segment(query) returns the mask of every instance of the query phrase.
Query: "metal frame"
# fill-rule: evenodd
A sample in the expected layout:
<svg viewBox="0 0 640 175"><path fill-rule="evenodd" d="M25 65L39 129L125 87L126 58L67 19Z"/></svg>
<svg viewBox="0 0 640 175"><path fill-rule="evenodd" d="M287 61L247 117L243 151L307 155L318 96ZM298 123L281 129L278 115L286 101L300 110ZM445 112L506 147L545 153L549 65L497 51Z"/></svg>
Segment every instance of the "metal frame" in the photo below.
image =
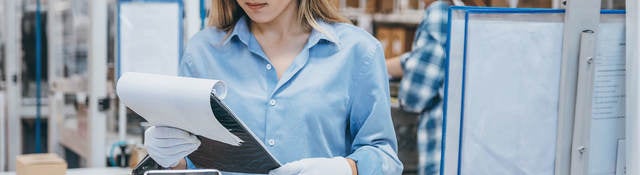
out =
<svg viewBox="0 0 640 175"><path fill-rule="evenodd" d="M7 127L6 123L5 106L5 93L4 91L0 91L0 128L4 128L0 130L0 155L6 155L6 129L3 129ZM0 156L0 172L5 171L6 163L6 157L4 156ZM2 48L4 44L5 32L5 28L0 28L0 49ZM4 3L0 3L0 14L2 14L2 16L6 16L4 6L5 8L5 3L3 2ZM4 18L0 18L0 26L6 26L5 23ZM0 59L4 59L4 55L0 55ZM0 52L0 54L5 54L2 52Z"/></svg>
<svg viewBox="0 0 640 175"><path fill-rule="evenodd" d="M552 0L552 6L550 7L555 8L557 9L558 8L564 8L563 4L562 4L564 0Z"/></svg>
<svg viewBox="0 0 640 175"><path fill-rule="evenodd" d="M131 0L118 0L117 7L117 24L116 28L117 32L116 43L116 69L115 73L116 81L120 77L121 71L120 40L120 8L123 3L133 3L131 2L140 3L150 2L171 3L178 3L179 9L179 14L184 14L185 8L196 13L201 10L190 6L196 5L198 1L194 0L186 0L186 4L181 0L141 0L137 1ZM121 101L118 105L118 136L119 140L124 141L126 138L126 125L127 127L126 119L127 121L126 112L127 112L126 107ZM191 14L187 12L187 27L188 37L190 37L196 33L200 30L200 23L192 18L199 18L199 14ZM184 21L181 16L179 19L179 37L178 41L180 42L179 47L179 56L178 60L180 60L184 49L184 25ZM195 32L193 31L195 28Z"/></svg>
<svg viewBox="0 0 640 175"><path fill-rule="evenodd" d="M106 165L106 120L107 114L99 109L100 105L99 100L107 98L107 66L106 68L107 58L107 0L92 0L90 3L90 14L91 18L90 27L89 58L88 62L89 84L89 113L88 128L90 128L89 137L90 157L87 159L88 163L88 167L105 167Z"/></svg>
<svg viewBox="0 0 640 175"><path fill-rule="evenodd" d="M592 115L592 106L593 86L595 70L595 64L597 33L591 30L583 30L580 35L580 45L578 63L578 76L574 123L573 137L571 157L571 174L581 175L584 174L588 174L589 157L590 147L590 134Z"/></svg>
<svg viewBox="0 0 640 175"><path fill-rule="evenodd" d="M4 38L5 42L5 70L6 89L7 119L8 136L7 143L13 143L8 145L8 149L7 160L8 170L15 170L16 164L16 156L22 153L22 146L20 118L21 105L21 86L18 82L21 80L20 67L20 59L19 55L20 47L20 33L19 33L21 26L18 19L21 19L21 11L19 7L19 0L4 0L5 6L5 21L6 25L3 26L6 33Z"/></svg>
<svg viewBox="0 0 640 175"><path fill-rule="evenodd" d="M99 102L107 97L107 28L107 0L88 1L89 9L88 20L89 32L86 37L88 41L87 78L83 79L65 78L62 72L64 67L61 53L55 53L60 50L61 43L54 38L62 36L63 24L60 23L60 13L69 9L69 5L63 1L57 0L51 1L51 5L49 11L49 24L48 31L54 39L49 40L50 53L49 69L48 73L52 92L49 96L49 145L49 152L63 154L62 146L66 147L82 157L87 162L82 166L93 167L105 167L106 163L107 115L106 111L101 111ZM64 93L77 93L79 92L86 93L89 97L87 121L87 136L79 138L78 130L70 129L63 127L64 116L73 115L76 113L68 106L64 104Z"/></svg>
<svg viewBox="0 0 640 175"><path fill-rule="evenodd" d="M194 0L188 0L184 1L185 22L186 30L186 38L190 38L196 34L201 29L202 19L200 18L201 12L200 14L202 3L201 5L200 1Z"/></svg>
<svg viewBox="0 0 640 175"><path fill-rule="evenodd" d="M71 10L72 6L69 1L63 0L48 0L49 5L47 16L47 26L49 54L48 59L48 72L50 92L47 96L48 100L48 116L49 120L48 127L48 152L63 155L66 153L63 147L68 149L79 155L88 162L92 161L91 155L90 138L81 136L78 129L72 129L65 127L64 122L67 121L66 116L79 115L73 106L64 104L64 94L88 94L88 81L86 77L82 78L74 73L69 77L64 77L64 59L72 55L67 55L64 50L70 47L74 50L76 49L74 44L69 45L65 40L75 40L78 38L89 41L90 34L80 35L72 34L68 36L64 36L64 30L75 30L76 27L66 26L64 22L63 15ZM89 22L83 25L90 26L90 15L88 14L78 15L73 17L76 22L85 20ZM81 130L88 133L97 131L89 130ZM87 68L92 69L89 64L87 64ZM83 73L88 75L88 71ZM90 5L89 1L86 5Z"/></svg>
<svg viewBox="0 0 640 175"><path fill-rule="evenodd" d="M117 7L117 15L119 19L120 13L120 8L123 3L148 3L152 2L161 3L178 3L179 9L179 14L183 14L184 12L184 4L183 0L118 0ZM120 62L120 20L118 19L116 24L117 26L117 36L116 40L117 46L116 45L117 52L116 57L117 55L116 62L116 72L115 70L116 76L115 74L116 79L120 77L121 72L120 67L121 69ZM179 20L179 41L183 41L184 39L184 28L183 30L184 21L182 17L180 17ZM181 59L181 56L183 52L184 41L178 44L180 48L179 53L180 57L177 59Z"/></svg>
<svg viewBox="0 0 640 175"><path fill-rule="evenodd" d="M589 124L591 117L590 113L583 114L578 112L581 116L576 116L576 111L584 111L587 105L576 105L577 92L590 96L591 91L590 86L582 86L578 87L578 74L584 75L589 74L589 68L579 72L579 56L586 56L595 55L595 49L580 49L580 38L583 31L591 30L597 33L597 30L600 19L600 1L596 0L583 0L581 1L568 1L566 12L563 39L563 45L560 92L558 120L558 129L556 151L555 174L577 174L587 171L588 163L587 159L581 159L580 163L576 162L579 158L573 153L585 152L585 150L589 136ZM580 97L586 103L590 104L592 100L587 97ZM574 130L574 125L577 126ZM590 151L587 148L586 152Z"/></svg>
<svg viewBox="0 0 640 175"><path fill-rule="evenodd" d="M5 147L6 143L5 136L6 136L5 129L6 125L5 106L5 98L4 91L0 91L0 127L4 129L0 129L0 155L6 155L6 151ZM0 172L5 171L6 161L6 157L2 156L0 156Z"/></svg>
<svg viewBox="0 0 640 175"><path fill-rule="evenodd" d="M62 70L63 58L61 57L62 53L55 52L62 49L55 48L59 46L64 46L62 33L63 33L59 19L61 18L59 13L62 9L57 5L51 5L47 14L47 31L49 39L48 40L48 73L47 73L50 85L54 84L55 80L63 77ZM62 114L64 102L63 101L63 94L52 88L53 90L49 97L49 110L48 137L48 152L61 154L63 153L62 148L59 143L58 121L63 119ZM48 0L48 3L52 4L56 4L60 3L60 0Z"/></svg>
<svg viewBox="0 0 640 175"><path fill-rule="evenodd" d="M640 174L640 147L640 119L639 121L640 113L640 91L640 54L638 50L640 47L640 36L638 32L640 28L639 16L640 4L637 0L626 0L626 52L626 119L625 123L626 135L625 145L626 149L626 174L632 174L630 175Z"/></svg>

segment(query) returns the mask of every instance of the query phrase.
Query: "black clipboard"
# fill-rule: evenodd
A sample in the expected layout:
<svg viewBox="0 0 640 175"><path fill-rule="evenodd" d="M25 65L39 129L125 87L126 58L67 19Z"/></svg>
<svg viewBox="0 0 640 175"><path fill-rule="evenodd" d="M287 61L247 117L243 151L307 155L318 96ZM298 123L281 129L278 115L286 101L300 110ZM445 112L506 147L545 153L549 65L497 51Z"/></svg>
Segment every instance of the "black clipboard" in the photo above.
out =
<svg viewBox="0 0 640 175"><path fill-rule="evenodd" d="M223 104L222 101L213 94L210 94L210 105L215 117L224 127L243 141L240 146L234 146L200 136L196 136L201 140L201 145L195 152L191 153L188 157L197 168L217 169L221 171L232 172L247 173L266 174L271 170L275 169L282 166L265 147L263 143L250 131L248 127L237 118L228 107Z"/></svg>

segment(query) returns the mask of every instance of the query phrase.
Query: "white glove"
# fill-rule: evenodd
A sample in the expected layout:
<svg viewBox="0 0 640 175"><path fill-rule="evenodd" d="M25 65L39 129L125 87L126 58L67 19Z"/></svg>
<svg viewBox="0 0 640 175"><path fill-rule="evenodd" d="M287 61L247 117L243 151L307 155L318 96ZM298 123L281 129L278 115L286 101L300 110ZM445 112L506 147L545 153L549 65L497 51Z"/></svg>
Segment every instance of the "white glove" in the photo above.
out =
<svg viewBox="0 0 640 175"><path fill-rule="evenodd" d="M296 161L288 163L279 168L270 171L269 175L352 175L352 170L347 160L343 157L334 157L332 158L309 158Z"/></svg>
<svg viewBox="0 0 640 175"><path fill-rule="evenodd" d="M197 138L197 137L183 130L171 127L156 126L152 126L145 131L145 135L144 144L150 157L163 167L168 168L177 166L180 160L196 150L200 146L201 142Z"/></svg>

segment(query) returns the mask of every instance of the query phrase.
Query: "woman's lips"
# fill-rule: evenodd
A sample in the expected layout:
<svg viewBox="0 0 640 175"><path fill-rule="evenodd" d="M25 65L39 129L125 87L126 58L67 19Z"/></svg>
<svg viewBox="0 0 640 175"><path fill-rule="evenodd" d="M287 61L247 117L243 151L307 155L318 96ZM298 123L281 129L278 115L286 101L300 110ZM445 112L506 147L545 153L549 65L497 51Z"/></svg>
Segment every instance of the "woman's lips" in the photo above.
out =
<svg viewBox="0 0 640 175"><path fill-rule="evenodd" d="M246 4L250 9L255 10L260 9L268 5L267 3L246 3Z"/></svg>

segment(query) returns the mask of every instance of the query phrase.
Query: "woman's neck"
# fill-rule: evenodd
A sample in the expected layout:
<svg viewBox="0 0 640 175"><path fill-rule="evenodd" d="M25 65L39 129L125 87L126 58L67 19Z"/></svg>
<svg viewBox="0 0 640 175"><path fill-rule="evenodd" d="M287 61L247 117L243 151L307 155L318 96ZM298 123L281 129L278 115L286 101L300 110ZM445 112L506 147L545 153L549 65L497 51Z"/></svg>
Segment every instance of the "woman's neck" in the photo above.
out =
<svg viewBox="0 0 640 175"><path fill-rule="evenodd" d="M296 3L292 3L283 10L284 11L272 20L272 21L264 23L256 23L252 21L250 26L251 30L255 35L259 35L271 38L286 38L287 36L298 35L308 33L305 29L300 23L300 20L297 13Z"/></svg>

